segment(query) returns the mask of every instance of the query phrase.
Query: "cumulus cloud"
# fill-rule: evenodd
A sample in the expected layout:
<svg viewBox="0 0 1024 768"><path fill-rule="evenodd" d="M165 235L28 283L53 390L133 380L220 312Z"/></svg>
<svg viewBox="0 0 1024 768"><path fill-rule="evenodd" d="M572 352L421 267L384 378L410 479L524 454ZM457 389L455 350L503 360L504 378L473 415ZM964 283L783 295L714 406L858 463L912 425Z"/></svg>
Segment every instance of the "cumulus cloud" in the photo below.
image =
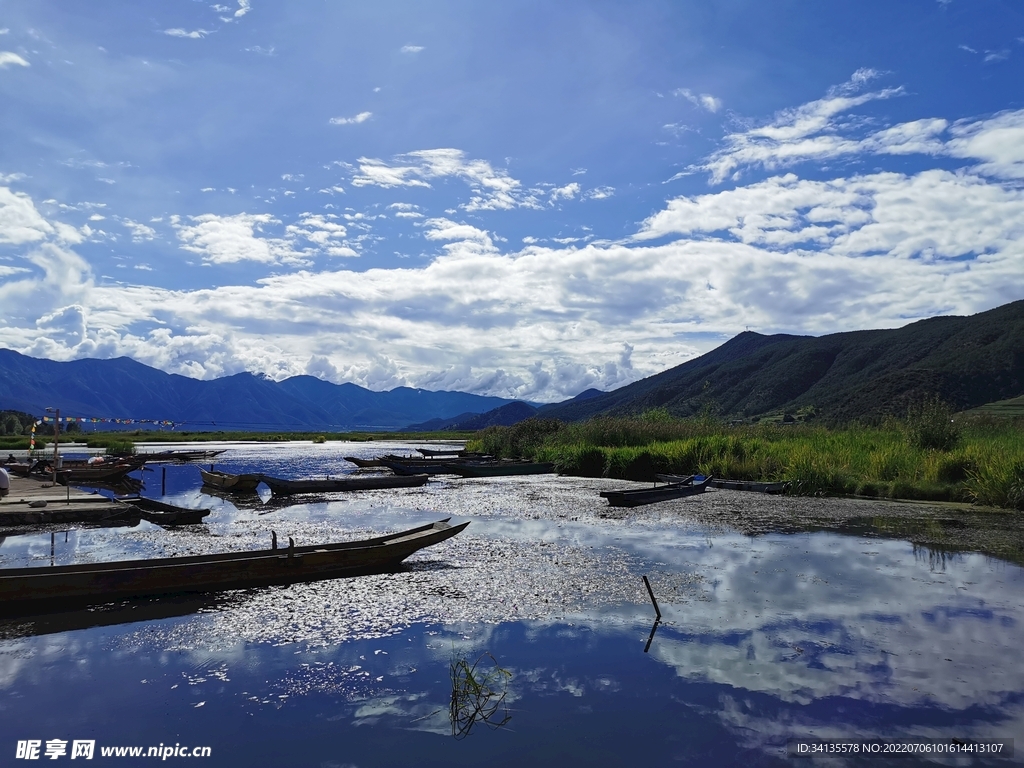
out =
<svg viewBox="0 0 1024 768"><path fill-rule="evenodd" d="M330 118L329 123L333 125L344 125L359 124L368 120L372 117L372 113L368 111L364 111L352 117L336 117Z"/></svg>
<svg viewBox="0 0 1024 768"><path fill-rule="evenodd" d="M424 50L424 46L412 45L404 45L400 50L401 53L406 54L415 54L420 52Z"/></svg>
<svg viewBox="0 0 1024 768"><path fill-rule="evenodd" d="M7 68L11 66L15 66L29 67L30 65L28 61L18 54L10 51L0 51L0 69Z"/></svg>
<svg viewBox="0 0 1024 768"><path fill-rule="evenodd" d="M282 223L269 214L243 214L224 216L211 214L189 217L192 224L187 224L177 217L172 222L184 250L201 255L207 263L222 264L246 261L268 263L301 261L303 256L295 251L286 239L261 236L265 226Z"/></svg>
<svg viewBox="0 0 1024 768"><path fill-rule="evenodd" d="M406 187L431 188L430 181L448 177L460 178L470 186L472 193L470 201L461 207L467 211L496 210L539 206L533 195L522 190L521 183L503 170L493 168L486 160L469 160L460 149L434 149L417 151L398 156L390 163L370 158L358 158L358 172L352 178L353 186Z"/></svg>
<svg viewBox="0 0 1024 768"><path fill-rule="evenodd" d="M549 201L553 204L559 200L569 200L573 199L579 195L581 187L578 182L572 182L561 187L557 187L551 190L549 194Z"/></svg>

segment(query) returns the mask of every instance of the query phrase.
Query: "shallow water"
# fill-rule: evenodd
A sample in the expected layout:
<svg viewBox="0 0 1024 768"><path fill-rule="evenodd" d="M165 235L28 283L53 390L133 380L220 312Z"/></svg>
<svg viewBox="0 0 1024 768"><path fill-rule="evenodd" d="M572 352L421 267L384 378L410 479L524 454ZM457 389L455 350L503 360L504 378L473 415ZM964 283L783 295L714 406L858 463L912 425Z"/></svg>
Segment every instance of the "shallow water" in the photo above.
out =
<svg viewBox="0 0 1024 768"><path fill-rule="evenodd" d="M171 466L167 475L167 494L180 503L213 508L208 524L174 532L151 526L73 531L56 537L54 559L68 562L266 547L272 530L301 544L360 537L449 517L473 522L461 536L417 554L400 573L170 601L139 601L120 608L0 624L0 755L14 756L18 740L93 739L100 746L210 745L209 765L375 766L380 765L625 765L674 762L693 765L786 765L788 738L1011 738L1024 735L1023 569L981 554L941 554L898 540L820 532L750 536L698 522L701 504L756 504L745 495L693 497L611 519L596 491L618 483L553 476L433 481L423 488L351 494L282 508L255 501L245 506L200 494L197 468ZM298 476L353 471L340 457L395 450L393 444L234 446L216 462L219 469ZM451 662L481 659L479 671L508 670L507 694L489 723L477 720L465 738L453 738ZM50 564L50 535L8 537L0 546L0 567ZM654 610L639 577L648 574L664 616L651 639ZM159 495L159 470L147 474L148 495Z"/></svg>

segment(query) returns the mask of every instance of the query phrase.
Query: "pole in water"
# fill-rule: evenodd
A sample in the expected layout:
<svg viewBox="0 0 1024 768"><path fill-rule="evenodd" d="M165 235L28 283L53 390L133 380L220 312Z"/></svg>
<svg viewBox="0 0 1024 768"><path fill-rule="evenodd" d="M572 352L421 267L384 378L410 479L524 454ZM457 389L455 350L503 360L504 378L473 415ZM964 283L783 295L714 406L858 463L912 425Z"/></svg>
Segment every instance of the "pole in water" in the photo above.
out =
<svg viewBox="0 0 1024 768"><path fill-rule="evenodd" d="M164 496L166 495L166 465L162 469L162 478L161 495Z"/></svg>
<svg viewBox="0 0 1024 768"><path fill-rule="evenodd" d="M650 584L646 575L641 576L646 587L656 612L657 618L660 619L662 615L656 599Z"/></svg>
<svg viewBox="0 0 1024 768"><path fill-rule="evenodd" d="M278 548L277 541L277 535L275 531L271 531L272 535L272 549L275 550Z"/></svg>
<svg viewBox="0 0 1024 768"><path fill-rule="evenodd" d="M51 566L55 565L54 564L55 550L55 533L51 531Z"/></svg>
<svg viewBox="0 0 1024 768"><path fill-rule="evenodd" d="M660 617L655 620L653 625L649 636L644 649L644 654L648 653L656 632L660 624Z"/></svg>

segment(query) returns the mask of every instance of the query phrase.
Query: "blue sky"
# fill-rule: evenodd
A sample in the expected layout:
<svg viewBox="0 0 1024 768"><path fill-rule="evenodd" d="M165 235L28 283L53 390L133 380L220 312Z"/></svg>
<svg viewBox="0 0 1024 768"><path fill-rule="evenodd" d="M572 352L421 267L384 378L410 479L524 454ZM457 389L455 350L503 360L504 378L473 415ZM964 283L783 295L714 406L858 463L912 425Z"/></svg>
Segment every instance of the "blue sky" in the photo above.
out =
<svg viewBox="0 0 1024 768"><path fill-rule="evenodd" d="M744 329L811 334L896 326L939 314L972 314L1024 297L1024 7L1020 0L869 2L531 2L477 3L61 2L5 0L0 13L0 345L50 359L128 356L170 372L207 379L246 370L281 378L304 373L383 390L403 384L551 402L591 387L614 388L702 354Z"/></svg>

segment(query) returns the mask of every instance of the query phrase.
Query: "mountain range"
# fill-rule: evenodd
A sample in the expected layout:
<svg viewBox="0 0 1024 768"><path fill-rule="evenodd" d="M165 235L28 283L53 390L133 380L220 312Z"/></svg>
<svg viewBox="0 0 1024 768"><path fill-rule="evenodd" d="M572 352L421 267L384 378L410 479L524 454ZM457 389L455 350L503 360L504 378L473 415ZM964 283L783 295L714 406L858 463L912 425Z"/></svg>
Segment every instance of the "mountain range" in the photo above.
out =
<svg viewBox="0 0 1024 768"><path fill-rule="evenodd" d="M64 363L28 357L11 350L0 349L0 408L42 415L47 407L56 407L69 416L168 420L206 429L219 428L228 430L267 429L349 430L354 429L397 429L412 422L435 418L442 419L463 413L478 414L512 402L507 399L458 392L434 391L404 387L378 393L350 383L337 385L309 376L297 376L279 382L246 372L208 381L168 374L124 357L107 360L83 359Z"/></svg>
<svg viewBox="0 0 1024 768"><path fill-rule="evenodd" d="M47 406L59 407L67 415L160 419L228 429L346 429L475 430L494 425L509 425L533 416L576 421L600 415L634 415L658 407L680 417L705 412L724 418L742 419L801 412L838 422L903 412L912 404L937 395L960 411L1024 395L1024 300L968 317L946 316L922 320L898 329L843 332L818 337L744 332L710 352L678 366L608 393L590 390L562 403L542 405L458 392L437 392L404 387L377 393L350 383L336 385L307 375L276 381L246 372L206 382L165 373L126 358L61 362L38 359L0 348L0 408L42 414Z"/></svg>

